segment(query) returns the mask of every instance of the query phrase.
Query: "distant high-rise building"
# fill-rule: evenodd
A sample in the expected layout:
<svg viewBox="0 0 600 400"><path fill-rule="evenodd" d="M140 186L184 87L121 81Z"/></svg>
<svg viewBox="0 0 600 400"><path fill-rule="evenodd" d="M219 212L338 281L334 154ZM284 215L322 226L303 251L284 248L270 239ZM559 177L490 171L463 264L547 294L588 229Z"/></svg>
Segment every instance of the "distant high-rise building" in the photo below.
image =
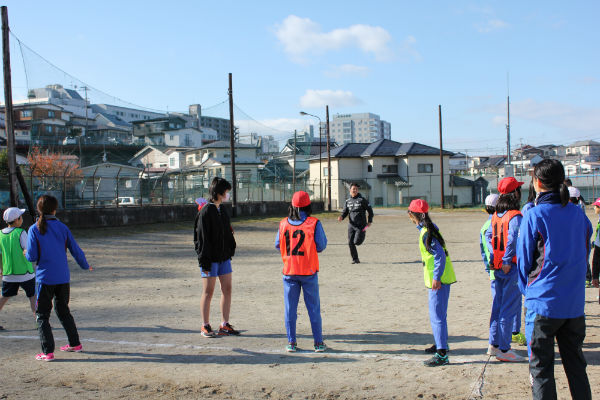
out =
<svg viewBox="0 0 600 400"><path fill-rule="evenodd" d="M335 114L330 122L330 138L339 144L350 143L371 143L381 139L391 139L391 125L388 121L381 120L379 115L368 113L356 113L352 114Z"/></svg>

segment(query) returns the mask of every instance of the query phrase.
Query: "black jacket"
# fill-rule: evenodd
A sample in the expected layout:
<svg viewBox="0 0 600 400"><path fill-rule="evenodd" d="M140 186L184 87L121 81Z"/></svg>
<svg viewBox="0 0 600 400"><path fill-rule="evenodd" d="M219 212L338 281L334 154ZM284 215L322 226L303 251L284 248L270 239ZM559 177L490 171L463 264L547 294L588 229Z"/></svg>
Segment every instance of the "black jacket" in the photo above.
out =
<svg viewBox="0 0 600 400"><path fill-rule="evenodd" d="M374 214L372 208L369 203L367 199L363 198L359 192L356 197L351 197L346 200L344 208L341 216L343 220L347 216L349 216L349 223L354 226L361 229L365 227L368 223L372 223ZM368 221L365 214L368 211Z"/></svg>
<svg viewBox="0 0 600 400"><path fill-rule="evenodd" d="M233 257L235 253L236 243L233 235L233 231L228 214L223 208L221 211L212 203L207 203L198 213L195 219L194 234L194 243L196 252L198 256L199 266L206 271L211 271L211 263L216 262L223 262Z"/></svg>

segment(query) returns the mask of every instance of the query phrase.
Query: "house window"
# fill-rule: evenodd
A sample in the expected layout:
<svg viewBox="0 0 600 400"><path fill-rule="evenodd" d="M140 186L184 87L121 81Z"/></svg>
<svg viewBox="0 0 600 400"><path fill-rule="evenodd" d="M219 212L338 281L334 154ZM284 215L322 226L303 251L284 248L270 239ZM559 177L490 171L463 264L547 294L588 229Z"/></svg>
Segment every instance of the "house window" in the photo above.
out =
<svg viewBox="0 0 600 400"><path fill-rule="evenodd" d="M52 131L52 126L48 126L50 125L46 126L46 132L51 133L52 133L53 129Z"/></svg>
<svg viewBox="0 0 600 400"><path fill-rule="evenodd" d="M324 167L323 170L323 174L324 176L328 176L329 171L327 167Z"/></svg>
<svg viewBox="0 0 600 400"><path fill-rule="evenodd" d="M382 168L382 172L385 173L398 173L398 165L383 165Z"/></svg>
<svg viewBox="0 0 600 400"><path fill-rule="evenodd" d="M171 158L169 159L170 167L174 167L175 165L175 158Z"/></svg>
<svg viewBox="0 0 600 400"><path fill-rule="evenodd" d="M174 135L170 135L170 140L173 141L174 139Z"/></svg>
<svg viewBox="0 0 600 400"><path fill-rule="evenodd" d="M48 111L48 117L55 117L55 112L53 111Z"/></svg>
<svg viewBox="0 0 600 400"><path fill-rule="evenodd" d="M372 165L369 164L367 168L367 172L372 172Z"/></svg>
<svg viewBox="0 0 600 400"><path fill-rule="evenodd" d="M432 173L433 171L433 164L418 164L418 173Z"/></svg>
<svg viewBox="0 0 600 400"><path fill-rule="evenodd" d="M32 111L30 110L24 110L22 111L21 112L21 117L23 118L32 117Z"/></svg>

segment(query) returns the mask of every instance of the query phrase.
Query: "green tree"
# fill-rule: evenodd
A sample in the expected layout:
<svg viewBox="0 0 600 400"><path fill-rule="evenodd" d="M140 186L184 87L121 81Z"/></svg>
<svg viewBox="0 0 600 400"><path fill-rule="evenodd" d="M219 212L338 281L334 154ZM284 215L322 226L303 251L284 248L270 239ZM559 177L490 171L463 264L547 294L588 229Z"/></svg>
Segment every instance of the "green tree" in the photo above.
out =
<svg viewBox="0 0 600 400"><path fill-rule="evenodd" d="M1 152L0 150L0 175L4 176L8 176L9 171L8 170L8 155L6 150L2 150Z"/></svg>

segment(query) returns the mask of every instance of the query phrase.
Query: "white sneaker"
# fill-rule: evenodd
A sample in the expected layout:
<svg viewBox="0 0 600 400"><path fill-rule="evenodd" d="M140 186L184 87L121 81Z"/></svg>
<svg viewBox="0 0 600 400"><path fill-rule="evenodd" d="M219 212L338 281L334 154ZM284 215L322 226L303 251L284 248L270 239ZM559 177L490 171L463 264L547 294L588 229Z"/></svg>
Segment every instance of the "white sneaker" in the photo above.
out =
<svg viewBox="0 0 600 400"><path fill-rule="evenodd" d="M491 356L495 356L500 352L498 348L490 344L488 347L487 354L487 355Z"/></svg>
<svg viewBox="0 0 600 400"><path fill-rule="evenodd" d="M525 360L523 357L518 355L511 349L506 352L505 353L501 351L497 351L496 355L496 359L500 361L507 362L521 362Z"/></svg>

